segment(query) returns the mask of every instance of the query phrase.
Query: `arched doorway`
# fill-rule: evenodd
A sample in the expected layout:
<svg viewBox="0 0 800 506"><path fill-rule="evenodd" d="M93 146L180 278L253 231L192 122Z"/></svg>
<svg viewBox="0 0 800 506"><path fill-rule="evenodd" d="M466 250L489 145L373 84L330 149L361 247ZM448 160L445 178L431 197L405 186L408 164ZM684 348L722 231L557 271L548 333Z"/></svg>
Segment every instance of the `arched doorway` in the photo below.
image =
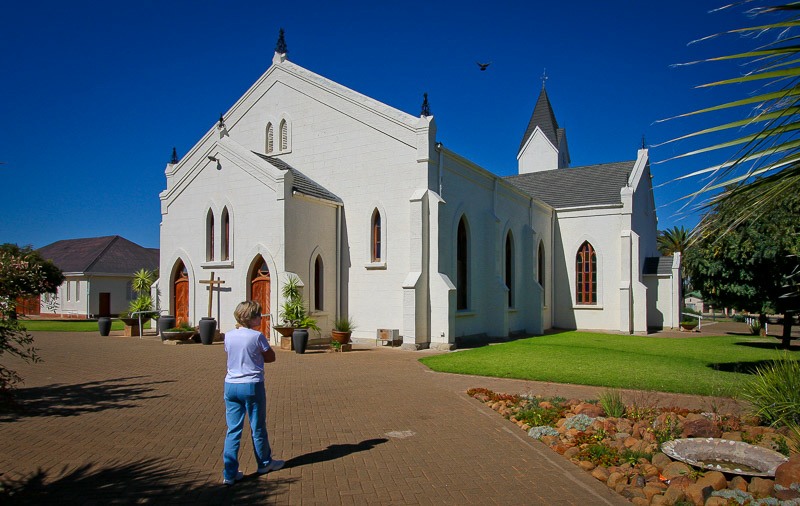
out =
<svg viewBox="0 0 800 506"><path fill-rule="evenodd" d="M252 270L250 276L251 300L259 302L262 308L262 314L266 316L262 318L260 330L264 335L269 337L270 321L270 289L271 285L269 269L266 262L263 257L259 257Z"/></svg>
<svg viewBox="0 0 800 506"><path fill-rule="evenodd" d="M172 309L176 319L176 325L189 322L189 283L188 272L183 262L179 260L174 271L173 280L173 292Z"/></svg>

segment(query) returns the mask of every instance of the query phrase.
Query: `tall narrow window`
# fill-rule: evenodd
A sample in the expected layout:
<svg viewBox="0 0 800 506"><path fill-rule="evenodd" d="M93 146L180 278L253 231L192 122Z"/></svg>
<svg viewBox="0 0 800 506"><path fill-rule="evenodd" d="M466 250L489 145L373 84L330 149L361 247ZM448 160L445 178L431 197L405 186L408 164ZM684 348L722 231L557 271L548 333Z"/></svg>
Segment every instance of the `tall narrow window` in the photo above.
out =
<svg viewBox="0 0 800 506"><path fill-rule="evenodd" d="M280 127L280 151L284 151L288 150L288 126L286 120L281 120Z"/></svg>
<svg viewBox="0 0 800 506"><path fill-rule="evenodd" d="M538 281L540 285L544 290L545 286L545 253L544 246L542 241L540 241L538 249L537 268L537 275Z"/></svg>
<svg viewBox="0 0 800 506"><path fill-rule="evenodd" d="M513 240L510 230L506 236L505 251L505 282L508 289L508 307L510 308L514 307L514 263Z"/></svg>
<svg viewBox="0 0 800 506"><path fill-rule="evenodd" d="M214 248L215 244L214 229L214 218L213 211L209 209L207 216L206 225L206 261L214 261Z"/></svg>
<svg viewBox="0 0 800 506"><path fill-rule="evenodd" d="M371 258L372 262L380 262L382 258L381 243L382 226L380 213L376 208L373 213L371 231L372 229L371 246L372 253Z"/></svg>
<svg viewBox="0 0 800 506"><path fill-rule="evenodd" d="M266 129L266 153L271 154L274 150L274 131L272 123L268 123Z"/></svg>
<svg viewBox="0 0 800 506"><path fill-rule="evenodd" d="M323 311L323 295L324 291L323 270L323 264L321 256L319 254L315 260L314 271L314 307L316 311Z"/></svg>
<svg viewBox="0 0 800 506"><path fill-rule="evenodd" d="M457 310L463 310L467 309L469 305L468 282L468 239L466 223L463 216L458 225L457 236L456 268Z"/></svg>
<svg viewBox="0 0 800 506"><path fill-rule="evenodd" d="M590 243L584 242L579 249L576 258L576 304L597 304L597 263L595 251Z"/></svg>
<svg viewBox="0 0 800 506"><path fill-rule="evenodd" d="M222 215L222 260L225 261L230 260L230 220L229 213L226 206L223 210Z"/></svg>

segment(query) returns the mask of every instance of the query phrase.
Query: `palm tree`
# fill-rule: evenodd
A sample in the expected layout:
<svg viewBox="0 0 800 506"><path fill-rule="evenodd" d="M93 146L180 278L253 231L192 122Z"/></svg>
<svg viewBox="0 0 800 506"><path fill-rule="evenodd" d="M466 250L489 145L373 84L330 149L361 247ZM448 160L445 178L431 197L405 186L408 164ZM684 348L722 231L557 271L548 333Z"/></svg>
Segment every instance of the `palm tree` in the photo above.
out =
<svg viewBox="0 0 800 506"><path fill-rule="evenodd" d="M657 240L657 246L660 253L664 256L672 256L677 252L683 255L689 242L690 235L690 231L681 226L679 227L676 226L671 229L660 231Z"/></svg>
<svg viewBox="0 0 800 506"><path fill-rule="evenodd" d="M673 142L710 134L729 133L732 139L682 154L669 160L710 152L732 152L725 162L692 171L676 179L708 176L706 184L684 198L691 200L699 199L701 206L707 208L741 194L746 203L729 221L722 223L711 218L715 213L707 213L693 233L693 237L728 231L738 224L766 212L772 203L783 200L782 196L800 192L800 140L796 137L800 131L800 49L797 30L800 26L800 3L791 3L775 6L760 6L753 0L745 0L725 6L721 9L742 5L750 7L746 13L753 18L768 18L768 22L734 30L708 37L703 40L725 35L757 35L760 40L772 36L773 41L764 43L753 50L686 63L685 65L731 60L743 62L747 71L742 75L702 85L701 88L731 85L758 85L753 89L748 89L741 94L744 98L668 118L673 119L745 107L740 120L709 127L668 141Z"/></svg>

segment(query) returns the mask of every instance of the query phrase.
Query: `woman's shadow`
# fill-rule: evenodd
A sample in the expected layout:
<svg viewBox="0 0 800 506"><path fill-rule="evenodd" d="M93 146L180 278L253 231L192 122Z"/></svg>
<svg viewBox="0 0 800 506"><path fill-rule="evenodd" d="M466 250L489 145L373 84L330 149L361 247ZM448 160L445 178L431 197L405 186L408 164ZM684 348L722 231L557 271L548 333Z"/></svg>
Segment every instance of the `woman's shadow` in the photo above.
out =
<svg viewBox="0 0 800 506"><path fill-rule="evenodd" d="M351 454L369 450L380 444L387 442L387 438L376 438L362 441L356 444L334 444L329 446L325 449L313 452L289 459L285 463L284 468L289 468L301 466L307 464L337 459Z"/></svg>

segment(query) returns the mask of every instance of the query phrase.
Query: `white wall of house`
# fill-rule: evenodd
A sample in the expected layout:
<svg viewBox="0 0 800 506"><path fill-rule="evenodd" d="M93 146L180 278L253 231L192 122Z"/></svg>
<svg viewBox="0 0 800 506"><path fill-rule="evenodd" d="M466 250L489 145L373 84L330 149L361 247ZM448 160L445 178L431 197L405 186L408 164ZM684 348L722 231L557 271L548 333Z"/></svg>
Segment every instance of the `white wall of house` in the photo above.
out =
<svg viewBox="0 0 800 506"><path fill-rule="evenodd" d="M534 131L518 155L518 170L520 174L557 169L559 165L559 152L556 146L554 146L538 126Z"/></svg>
<svg viewBox="0 0 800 506"><path fill-rule="evenodd" d="M46 295L40 296L40 312L43 316L50 315L58 317L74 317L83 318L94 317L99 314L99 293L104 292L110 293L110 314L118 314L127 310L131 299L130 294L130 286L131 276L107 275L96 275L87 276L83 274L65 273L65 280L58 288L56 293L57 299L52 303L48 303Z"/></svg>

